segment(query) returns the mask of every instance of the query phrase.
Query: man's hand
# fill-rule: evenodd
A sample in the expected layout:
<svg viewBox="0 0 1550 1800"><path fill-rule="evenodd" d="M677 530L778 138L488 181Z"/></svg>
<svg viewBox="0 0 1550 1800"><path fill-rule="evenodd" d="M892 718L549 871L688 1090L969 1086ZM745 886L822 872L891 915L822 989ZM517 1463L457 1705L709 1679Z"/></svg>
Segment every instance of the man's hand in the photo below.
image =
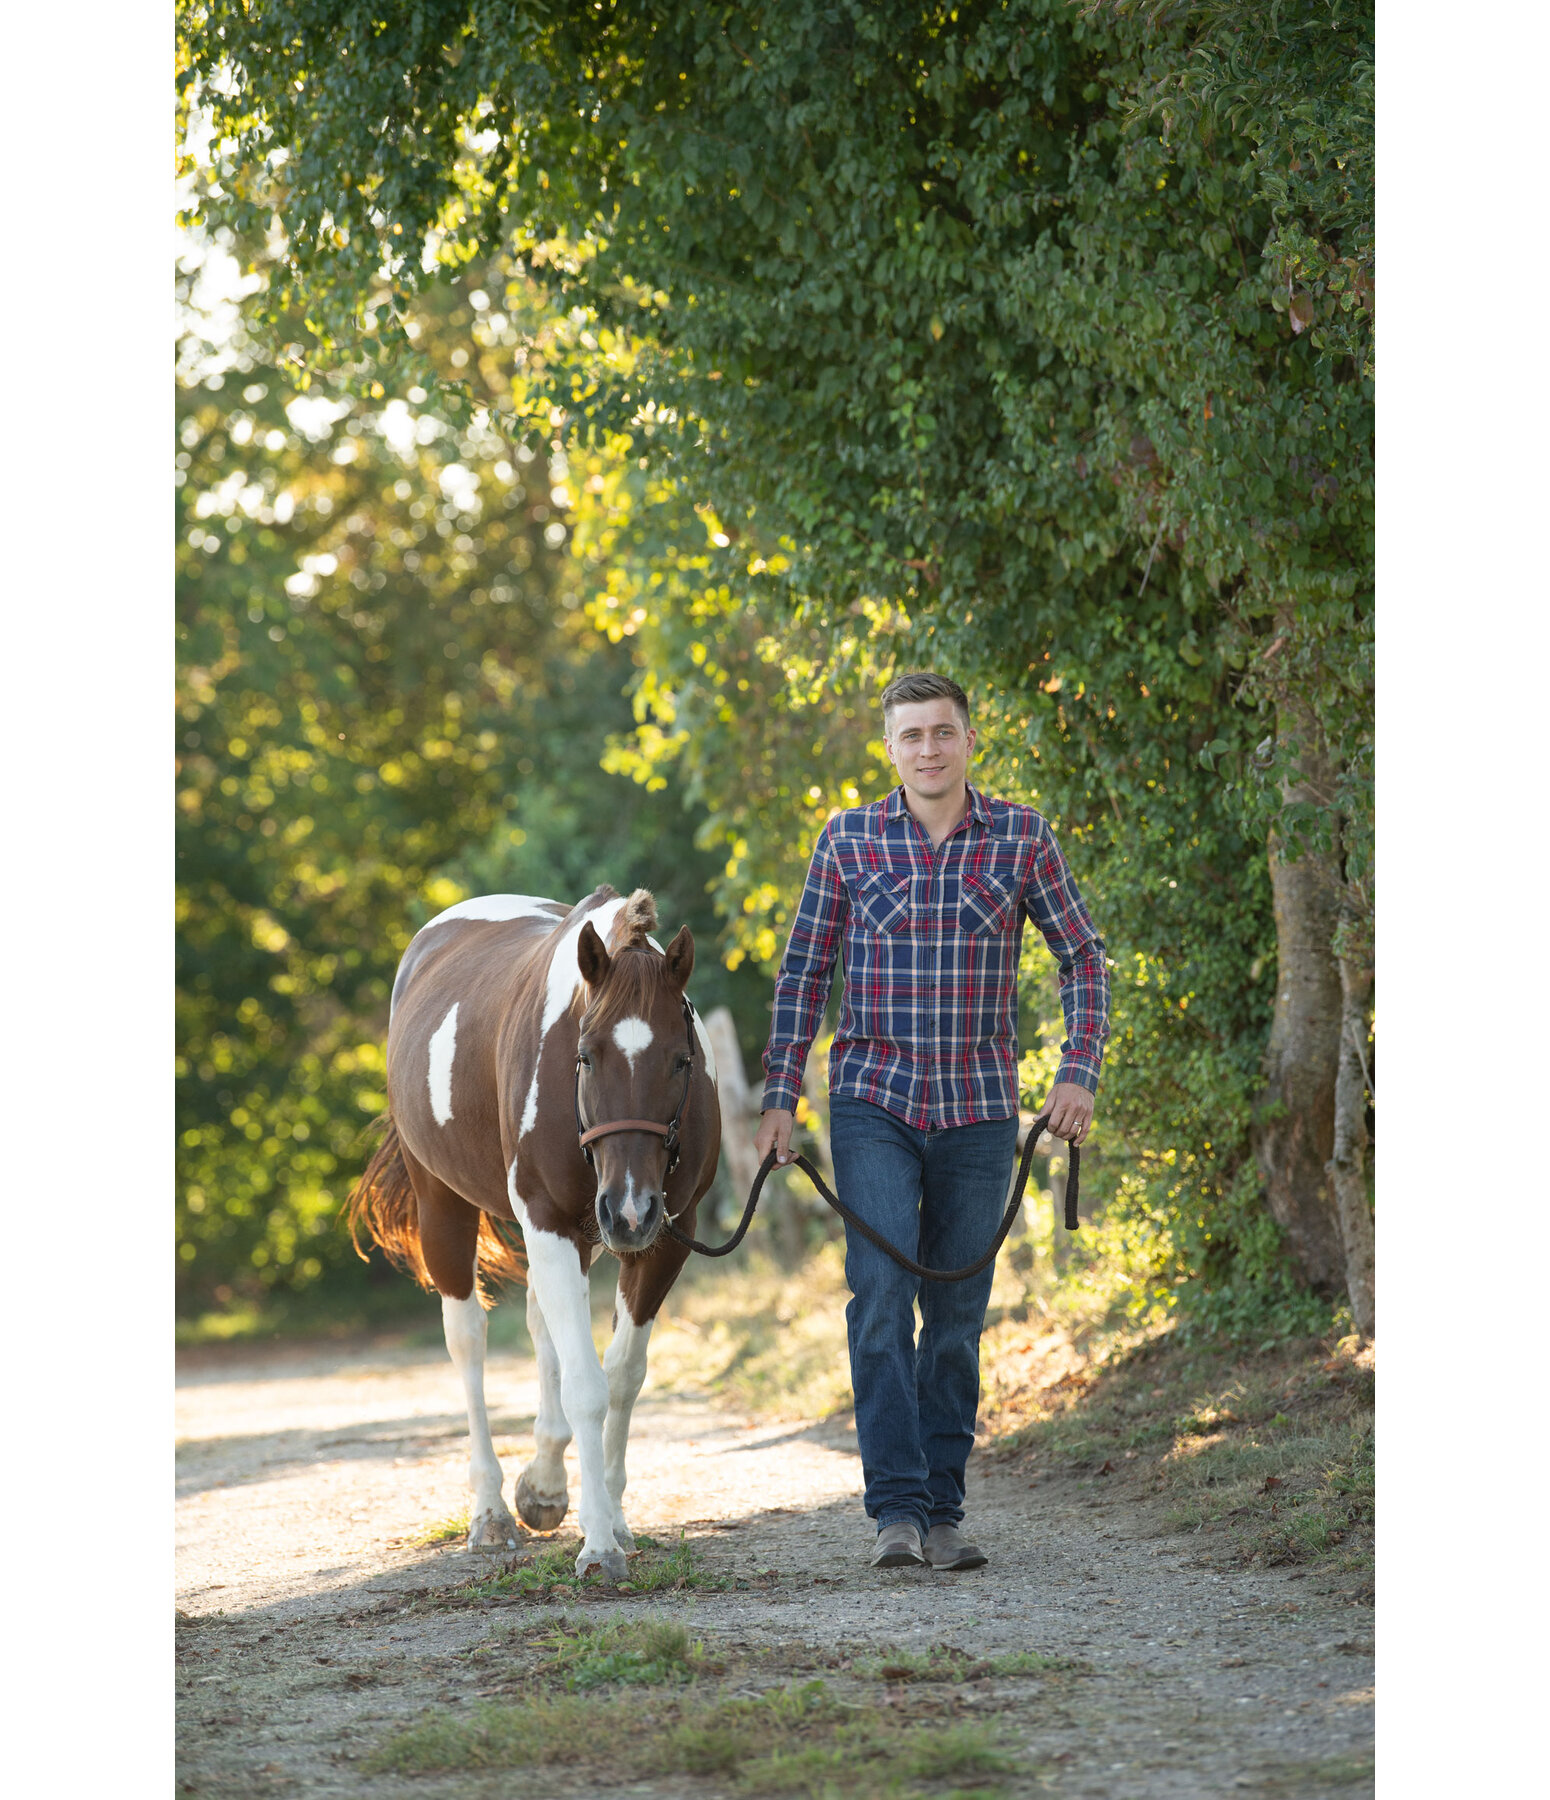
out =
<svg viewBox="0 0 1550 1800"><path fill-rule="evenodd" d="M1041 1114L1048 1111L1050 1117L1047 1129L1051 1135L1079 1146L1085 1141L1091 1126L1094 1110L1094 1096L1079 1084L1060 1081L1053 1086L1046 1101L1037 1111Z"/></svg>
<svg viewBox="0 0 1550 1800"><path fill-rule="evenodd" d="M791 1162L790 1139L794 1121L794 1112L778 1108L771 1108L762 1113L755 1140L755 1146L761 1162L775 1149L777 1166Z"/></svg>

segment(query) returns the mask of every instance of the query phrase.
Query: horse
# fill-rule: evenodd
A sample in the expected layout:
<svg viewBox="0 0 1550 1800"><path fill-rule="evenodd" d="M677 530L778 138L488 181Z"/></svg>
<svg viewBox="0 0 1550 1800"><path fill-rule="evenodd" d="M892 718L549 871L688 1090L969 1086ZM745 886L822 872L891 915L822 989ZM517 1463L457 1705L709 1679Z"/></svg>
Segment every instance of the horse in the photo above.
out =
<svg viewBox="0 0 1550 1800"><path fill-rule="evenodd" d="M515 1486L516 1511L533 1530L555 1530L570 1503L562 1454L574 1431L580 1468L578 1575L623 1580L634 1541L624 1518L625 1454L632 1409L645 1376L651 1327L689 1252L665 1232L670 1218L692 1236L697 1206L714 1179L720 1147L720 1109L710 1037L687 995L695 948L687 925L663 949L652 936L657 905L645 888L623 897L605 883L573 907L536 896L471 897L441 912L415 934L399 964L390 1001L385 1134L348 1200L347 1217L359 1251L366 1237L441 1299L446 1346L465 1386L471 1447L469 1548L515 1549L518 1527L506 1505L483 1397L487 1307L497 1282L527 1283L526 1316L540 1375L534 1454ZM588 1270L601 1248L620 1259L612 1339L600 1363L592 1336Z"/></svg>

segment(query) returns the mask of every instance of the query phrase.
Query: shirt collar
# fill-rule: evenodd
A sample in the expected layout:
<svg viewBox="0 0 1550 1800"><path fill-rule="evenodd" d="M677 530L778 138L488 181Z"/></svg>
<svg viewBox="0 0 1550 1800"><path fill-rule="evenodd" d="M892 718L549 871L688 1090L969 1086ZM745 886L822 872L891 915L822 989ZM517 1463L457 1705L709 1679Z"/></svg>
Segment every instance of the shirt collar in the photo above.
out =
<svg viewBox="0 0 1550 1800"><path fill-rule="evenodd" d="M988 801L982 792L972 784L966 784L968 799L967 818L987 829L994 829L994 819ZM881 816L884 829L908 816L904 787L900 783L883 799Z"/></svg>

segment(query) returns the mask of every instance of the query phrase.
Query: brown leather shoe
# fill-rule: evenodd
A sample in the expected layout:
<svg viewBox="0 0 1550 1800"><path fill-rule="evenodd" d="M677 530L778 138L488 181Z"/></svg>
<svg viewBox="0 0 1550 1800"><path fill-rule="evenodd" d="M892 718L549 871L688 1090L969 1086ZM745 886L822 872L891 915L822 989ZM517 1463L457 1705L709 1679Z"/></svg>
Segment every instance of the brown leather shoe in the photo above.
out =
<svg viewBox="0 0 1550 1800"><path fill-rule="evenodd" d="M930 1528L924 1543L924 1557L934 1570L962 1571L983 1566L989 1561L987 1555L977 1546L965 1541L957 1524L940 1523Z"/></svg>
<svg viewBox="0 0 1550 1800"><path fill-rule="evenodd" d="M908 1566L923 1566L926 1560L922 1552L920 1535L915 1525L907 1522L899 1522L882 1527L878 1534L875 1547L869 1559L871 1567L890 1568Z"/></svg>

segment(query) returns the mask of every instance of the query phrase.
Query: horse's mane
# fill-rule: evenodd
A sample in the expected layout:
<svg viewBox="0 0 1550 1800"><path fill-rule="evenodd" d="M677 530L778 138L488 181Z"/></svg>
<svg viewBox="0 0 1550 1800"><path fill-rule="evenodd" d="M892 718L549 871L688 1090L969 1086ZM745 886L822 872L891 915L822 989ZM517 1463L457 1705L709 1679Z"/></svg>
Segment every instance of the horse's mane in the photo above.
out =
<svg viewBox="0 0 1550 1800"><path fill-rule="evenodd" d="M592 995L585 986L579 989L575 1005L587 1030L602 1030L624 1017L646 1014L665 976L665 958L647 942L649 933L657 926L658 918L654 896L643 888L632 891L617 914L605 945L613 962L607 978L600 991Z"/></svg>

